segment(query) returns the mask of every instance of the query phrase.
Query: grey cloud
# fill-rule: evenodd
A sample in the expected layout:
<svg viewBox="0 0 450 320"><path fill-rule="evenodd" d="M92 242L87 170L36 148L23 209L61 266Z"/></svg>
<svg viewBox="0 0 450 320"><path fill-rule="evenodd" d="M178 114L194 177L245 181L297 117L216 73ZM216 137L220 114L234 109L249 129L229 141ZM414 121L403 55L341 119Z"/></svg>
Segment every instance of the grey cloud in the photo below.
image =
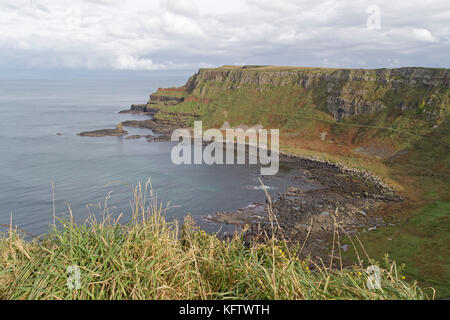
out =
<svg viewBox="0 0 450 320"><path fill-rule="evenodd" d="M36 1L23 1L23 6L16 5L19 0L2 0L0 14L0 68L26 67L55 68L154 70L189 68L233 63L239 61L251 64L278 64L343 67L376 67L418 65L444 67L449 65L450 4L446 0L420 1L377 1L381 14L381 30L371 30L366 27L367 14L366 9L373 2L348 0L342 1L290 1L248 0L245 9L234 0L229 0L227 13L214 13L212 1L186 0L126 1L86 0L63 1L59 0Z"/></svg>
<svg viewBox="0 0 450 320"><path fill-rule="evenodd" d="M183 16L194 17L198 16L199 13L199 9L195 0L164 0L164 4L167 9L168 10L173 13L178 14Z"/></svg>

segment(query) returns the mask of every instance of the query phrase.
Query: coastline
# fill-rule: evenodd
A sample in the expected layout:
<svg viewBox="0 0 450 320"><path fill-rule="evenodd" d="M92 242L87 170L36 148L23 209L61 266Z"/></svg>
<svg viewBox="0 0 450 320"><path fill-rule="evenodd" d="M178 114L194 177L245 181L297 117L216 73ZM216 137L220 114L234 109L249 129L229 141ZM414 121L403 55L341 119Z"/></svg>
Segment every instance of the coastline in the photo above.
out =
<svg viewBox="0 0 450 320"><path fill-rule="evenodd" d="M245 242L265 242L268 236L283 237L293 245L305 242L302 256L312 255L317 259L326 259L330 254L329 243L337 229L343 234L352 235L373 231L388 224L379 216L374 213L385 205L394 202L398 202L403 200L396 192L395 188L384 183L380 177L367 170L353 168L317 157L313 157L295 154L280 150L280 162L294 163L297 183L282 191L270 204L254 202L250 205L232 212L221 212L219 207L217 212L205 213L205 220L218 224L230 224L241 228ZM174 129L180 128L184 123L167 121L162 122L157 119L125 121L121 123L124 127L129 126L150 129L161 136L145 136L149 142L158 141L170 141L170 135ZM308 181L320 186L316 189L304 191L300 186L302 181ZM274 230L271 220L271 214L276 215L277 225ZM231 237L231 234L224 233L217 236L224 239ZM146 112L130 110L131 113L150 114ZM245 141L246 148L254 146ZM130 136L129 139L137 138L142 136ZM227 143L226 139L217 142ZM347 251L347 245L342 247ZM191 133L194 129L188 128ZM209 143L203 140L204 145Z"/></svg>

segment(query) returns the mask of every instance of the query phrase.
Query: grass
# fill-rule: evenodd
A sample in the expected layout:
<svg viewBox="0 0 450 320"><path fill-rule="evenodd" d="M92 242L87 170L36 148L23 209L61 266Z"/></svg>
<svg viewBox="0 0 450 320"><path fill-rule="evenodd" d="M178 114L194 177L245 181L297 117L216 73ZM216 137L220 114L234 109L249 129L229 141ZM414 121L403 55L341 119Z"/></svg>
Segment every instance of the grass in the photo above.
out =
<svg viewBox="0 0 450 320"><path fill-rule="evenodd" d="M361 240L365 245L366 250L374 257L382 256L386 252L390 252L390 255L397 261L401 261L405 263L407 267L405 270L409 279L416 279L422 287L432 286L436 291L438 297L448 297L450 285L450 272L447 266L450 266L450 258L447 253L450 240L449 219L450 205L450 201L433 200L399 223L393 226L389 226L381 229L376 232L364 234L360 236ZM349 255L355 257L354 253L350 252Z"/></svg>
<svg viewBox="0 0 450 320"><path fill-rule="evenodd" d="M288 248L283 241L268 238L266 243L247 245L237 233L231 241L222 241L215 235L207 234L194 225L193 221L188 215L180 229L177 223L165 221L164 214L171 206L161 206L148 183L143 187L139 184L135 189L132 203L133 215L132 221L124 225L107 215L99 221L92 217L85 224L75 224L72 219L60 220L58 229L54 226L51 232L40 239L26 240L20 231L11 227L0 240L0 299L258 299L424 299L434 297L430 290L427 295L414 283L405 282L401 269L393 262L386 258L381 271L381 290L368 290L366 283L367 276L361 264L348 269L331 269L307 259L301 260L296 257L299 248ZM79 268L80 274L79 289L69 289L73 275L74 268Z"/></svg>

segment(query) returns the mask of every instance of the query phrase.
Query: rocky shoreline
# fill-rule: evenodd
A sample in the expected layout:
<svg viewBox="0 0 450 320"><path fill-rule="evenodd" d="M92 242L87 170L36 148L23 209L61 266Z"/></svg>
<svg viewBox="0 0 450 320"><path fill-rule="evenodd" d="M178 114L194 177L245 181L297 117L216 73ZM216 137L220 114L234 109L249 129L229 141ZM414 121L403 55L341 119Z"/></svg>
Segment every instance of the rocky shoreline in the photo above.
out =
<svg viewBox="0 0 450 320"><path fill-rule="evenodd" d="M171 133L176 129L185 126L185 123L172 121L162 121L154 119L149 119L145 120L129 120L121 122L118 126L152 130L153 134L143 135L132 135L126 136L128 131L121 129L122 130L114 129L103 129L78 133L79 136L94 137L117 136L125 136L124 139L133 139L146 138L148 142L170 141ZM136 108L132 109L119 111L120 114L128 114L153 115L153 112L144 111L140 111Z"/></svg>
<svg viewBox="0 0 450 320"><path fill-rule="evenodd" d="M263 203L254 203L247 207L233 212L219 212L208 216L208 220L218 223L230 224L242 227L244 239L249 242L258 242L265 241L273 235L279 239L284 239L291 244L303 245L302 256L320 257L322 260L331 258L330 243L337 233L342 238L363 232L369 232L389 224L377 212L387 205L403 200L396 193L394 189L383 183L380 178L367 171L349 168L344 166L317 158L303 157L290 154L280 154L280 161L295 164L295 178L298 182L283 192L278 194L276 199L267 200ZM302 182L307 182L317 186L310 190L301 189ZM349 248L345 244L336 249L345 251ZM224 237L230 236L225 233Z"/></svg>
<svg viewBox="0 0 450 320"><path fill-rule="evenodd" d="M123 127L131 127L144 129L148 129L152 130L156 134L168 135L170 136L173 131L181 126L185 125L183 124L171 122L165 122L159 121L152 119L147 120L131 120L122 122Z"/></svg>

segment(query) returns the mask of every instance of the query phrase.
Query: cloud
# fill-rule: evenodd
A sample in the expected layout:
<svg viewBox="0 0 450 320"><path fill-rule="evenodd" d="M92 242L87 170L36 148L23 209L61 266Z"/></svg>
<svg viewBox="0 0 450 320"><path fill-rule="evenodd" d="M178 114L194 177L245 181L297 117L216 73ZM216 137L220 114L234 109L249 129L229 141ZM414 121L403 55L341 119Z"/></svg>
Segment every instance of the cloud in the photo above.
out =
<svg viewBox="0 0 450 320"><path fill-rule="evenodd" d="M417 65L443 67L449 66L450 3L444 0L433 0L421 2L378 0L381 22L380 29L368 29L366 21L369 17L366 10L374 2L370 0L319 0L315 1L297 0L282 0L275 2L267 0L228 0L219 4L209 0L86 0L1 0L0 5L0 68L42 68L160 70L229 64L239 60L252 64L265 64L344 67L376 67Z"/></svg>
<svg viewBox="0 0 450 320"><path fill-rule="evenodd" d="M419 40L426 42L430 42L432 43L439 42L439 38L436 37L432 35L430 31L426 29L421 28L419 29L414 29L412 30L414 37L415 37Z"/></svg>
<svg viewBox="0 0 450 320"><path fill-rule="evenodd" d="M161 16L162 27L162 31L166 33L170 40L170 36L193 37L201 37L205 35L202 29L196 21L187 17L177 16L170 13L166 13Z"/></svg>
<svg viewBox="0 0 450 320"><path fill-rule="evenodd" d="M198 15L199 13L199 9L196 2L193 0L165 0L166 8L173 13L181 15L190 17L194 17Z"/></svg>
<svg viewBox="0 0 450 320"><path fill-rule="evenodd" d="M120 70L157 70L166 69L165 65L157 64L155 65L151 59L139 58L127 55L122 55L117 58L115 63L114 63L113 67Z"/></svg>

